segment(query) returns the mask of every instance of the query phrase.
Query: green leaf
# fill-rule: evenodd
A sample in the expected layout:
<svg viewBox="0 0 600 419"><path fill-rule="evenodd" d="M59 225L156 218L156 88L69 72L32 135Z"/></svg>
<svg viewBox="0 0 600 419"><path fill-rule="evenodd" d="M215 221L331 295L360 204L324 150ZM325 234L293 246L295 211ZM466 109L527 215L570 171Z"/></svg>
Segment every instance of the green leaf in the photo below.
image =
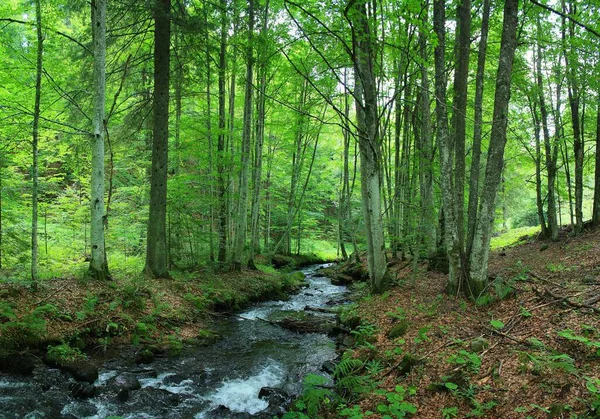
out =
<svg viewBox="0 0 600 419"><path fill-rule="evenodd" d="M492 320L491 319L490 324L494 329L499 330L503 329L505 326L505 325L502 321L498 320Z"/></svg>
<svg viewBox="0 0 600 419"><path fill-rule="evenodd" d="M458 385L454 383L450 382L446 382L445 384L444 382L445 387L452 391L456 390L458 389Z"/></svg>

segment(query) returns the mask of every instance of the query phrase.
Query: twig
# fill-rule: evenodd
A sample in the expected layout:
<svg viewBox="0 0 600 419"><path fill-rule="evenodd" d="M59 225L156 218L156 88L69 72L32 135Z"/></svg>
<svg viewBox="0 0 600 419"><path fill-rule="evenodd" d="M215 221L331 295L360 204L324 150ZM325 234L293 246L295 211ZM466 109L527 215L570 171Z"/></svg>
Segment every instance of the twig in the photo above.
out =
<svg viewBox="0 0 600 419"><path fill-rule="evenodd" d="M558 301L563 302L572 307L576 308L585 309L589 309L596 313L600 313L600 309L599 309L588 304L583 303L579 303L570 299L585 293L586 291L581 292L570 296L560 296L553 293L549 290L545 288L544 293L534 288L534 291L541 297L548 295Z"/></svg>
<svg viewBox="0 0 600 419"><path fill-rule="evenodd" d="M552 281L548 279L542 277L531 271L527 273L529 274L529 275L538 280L552 285L563 288L566 288L566 286Z"/></svg>
<svg viewBox="0 0 600 419"><path fill-rule="evenodd" d="M69 281L62 286L57 289L49 295L35 303L36 307L45 301L46 301L55 295L63 289L68 285L69 285Z"/></svg>

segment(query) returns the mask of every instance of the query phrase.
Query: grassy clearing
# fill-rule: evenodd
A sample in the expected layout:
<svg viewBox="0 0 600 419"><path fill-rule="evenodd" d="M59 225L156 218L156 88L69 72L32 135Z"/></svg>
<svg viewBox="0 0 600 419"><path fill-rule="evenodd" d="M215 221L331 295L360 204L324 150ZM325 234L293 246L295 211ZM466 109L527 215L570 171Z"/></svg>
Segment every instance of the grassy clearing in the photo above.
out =
<svg viewBox="0 0 600 419"><path fill-rule="evenodd" d="M512 229L496 237L492 237L491 242L491 249L497 249L514 246L518 244L522 241L521 238L525 236L531 236L535 235L540 232L539 227L519 227L521 228Z"/></svg>

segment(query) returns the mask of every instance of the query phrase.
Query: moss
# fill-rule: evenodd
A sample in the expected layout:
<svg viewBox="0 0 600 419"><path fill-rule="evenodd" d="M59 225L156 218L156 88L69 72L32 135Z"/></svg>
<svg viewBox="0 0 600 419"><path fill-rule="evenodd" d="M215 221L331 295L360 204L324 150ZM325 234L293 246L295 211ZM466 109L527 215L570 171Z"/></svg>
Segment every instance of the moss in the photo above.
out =
<svg viewBox="0 0 600 419"><path fill-rule="evenodd" d="M409 322L406 320L402 320L396 324L388 331L387 336L390 339L395 339L400 337L404 335L407 331L409 327Z"/></svg>

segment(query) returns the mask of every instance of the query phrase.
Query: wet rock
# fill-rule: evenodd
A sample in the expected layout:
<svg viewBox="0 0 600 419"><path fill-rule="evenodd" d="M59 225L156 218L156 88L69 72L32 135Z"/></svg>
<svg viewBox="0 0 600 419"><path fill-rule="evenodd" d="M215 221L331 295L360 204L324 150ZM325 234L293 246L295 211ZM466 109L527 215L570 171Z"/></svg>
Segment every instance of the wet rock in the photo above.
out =
<svg viewBox="0 0 600 419"><path fill-rule="evenodd" d="M322 365L321 367L321 371L325 372L331 375L334 373L336 366L336 365L334 362L330 361L325 361Z"/></svg>
<svg viewBox="0 0 600 419"><path fill-rule="evenodd" d="M341 321L342 325L343 325L352 330L356 329L361 324L362 320L359 316L352 316L342 319Z"/></svg>
<svg viewBox="0 0 600 419"><path fill-rule="evenodd" d="M183 375L179 374L173 374L175 375L170 375L166 377L162 380L165 385L177 385L188 378Z"/></svg>
<svg viewBox="0 0 600 419"><path fill-rule="evenodd" d="M347 347L351 347L355 345L356 341L356 339L352 336L350 335L346 335L343 339L341 343L341 345Z"/></svg>
<svg viewBox="0 0 600 419"><path fill-rule="evenodd" d="M73 362L68 362L56 364L56 367L68 373L76 380L80 382L86 382L91 384L95 382L98 377L98 368L91 364L83 361L77 361Z"/></svg>
<svg viewBox="0 0 600 419"><path fill-rule="evenodd" d="M38 384L42 391L46 392L52 389L59 388L63 383L65 379L64 375L57 369L45 369L39 369L35 372L35 376L34 381Z"/></svg>
<svg viewBox="0 0 600 419"><path fill-rule="evenodd" d="M140 405L161 405L174 407L179 405L181 402L181 396L163 389L159 389L151 387L145 387L137 391L131 392L129 394L131 400Z"/></svg>
<svg viewBox="0 0 600 419"><path fill-rule="evenodd" d="M119 390L117 394L117 399L121 402L125 402L129 399L130 395L130 391L127 389L123 388Z"/></svg>
<svg viewBox="0 0 600 419"><path fill-rule="evenodd" d="M32 373L35 367L34 358L28 355L24 354L4 352L0 352L0 371L4 372L8 372L14 374L24 375L28 375Z"/></svg>
<svg viewBox="0 0 600 419"><path fill-rule="evenodd" d="M147 349L143 349L136 353L135 358L135 363L138 364L149 364L155 361L155 357L154 353L151 350Z"/></svg>
<svg viewBox="0 0 600 419"><path fill-rule="evenodd" d="M95 395L96 389L94 385L84 382L78 382L71 385L70 388L71 394L74 398L83 399L91 398Z"/></svg>
<svg viewBox="0 0 600 419"><path fill-rule="evenodd" d="M221 405L208 412L208 417L212 419L230 418L235 419L249 419L253 417L255 418L258 416L253 416L248 413L235 413L231 411L228 407Z"/></svg>
<svg viewBox="0 0 600 419"><path fill-rule="evenodd" d="M259 392L258 397L268 402L268 408L264 411L260 413L270 417L277 416L282 414L286 411L291 399L289 395L284 391L280 389L276 388L268 387L262 387Z"/></svg>
<svg viewBox="0 0 600 419"><path fill-rule="evenodd" d="M402 336L407 332L409 325L408 321L404 320L403 320L393 326L387 333L387 337L392 340L398 338Z"/></svg>
<svg viewBox="0 0 600 419"><path fill-rule="evenodd" d="M140 370L134 370L130 371L130 373L135 375L139 379L153 378L157 378L158 375L156 370L152 369L142 369Z"/></svg>
<svg viewBox="0 0 600 419"><path fill-rule="evenodd" d="M125 372L120 374L113 379L111 384L115 385L121 389L125 389L131 391L140 389L141 385L137 377L131 373Z"/></svg>

